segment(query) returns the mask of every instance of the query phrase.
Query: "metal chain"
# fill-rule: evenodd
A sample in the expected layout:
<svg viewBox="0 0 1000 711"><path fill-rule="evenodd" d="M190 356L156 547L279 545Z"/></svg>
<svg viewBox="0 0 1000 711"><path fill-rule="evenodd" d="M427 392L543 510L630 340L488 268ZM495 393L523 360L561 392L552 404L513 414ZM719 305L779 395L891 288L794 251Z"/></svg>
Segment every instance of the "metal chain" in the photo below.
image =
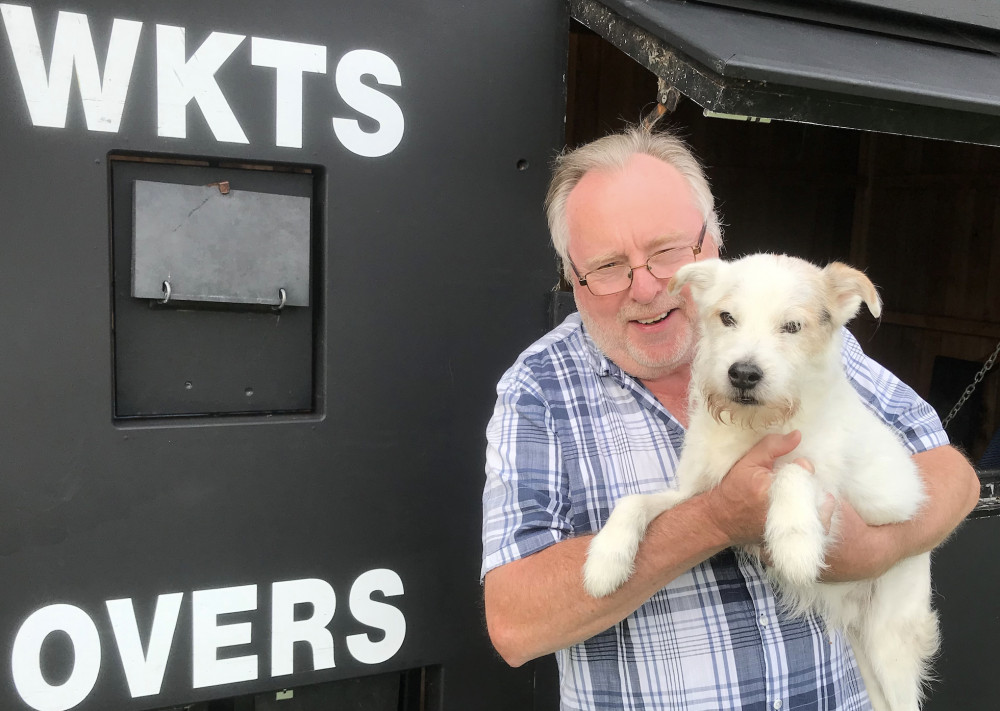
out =
<svg viewBox="0 0 1000 711"><path fill-rule="evenodd" d="M952 409L942 422L942 426L946 429L950 422L973 393L976 388L993 366L1000 353L1000 342L997 347L974 378L971 384L968 386Z"/></svg>

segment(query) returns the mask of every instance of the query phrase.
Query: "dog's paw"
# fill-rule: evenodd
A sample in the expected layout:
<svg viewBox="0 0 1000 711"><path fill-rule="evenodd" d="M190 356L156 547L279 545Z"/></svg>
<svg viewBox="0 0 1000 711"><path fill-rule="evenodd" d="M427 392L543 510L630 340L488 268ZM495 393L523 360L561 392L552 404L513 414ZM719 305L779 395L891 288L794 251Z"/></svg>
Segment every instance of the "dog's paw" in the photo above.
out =
<svg viewBox="0 0 1000 711"><path fill-rule="evenodd" d="M605 597L621 587L634 571L634 561L641 541L649 524L656 516L685 499L686 495L674 490L667 490L653 495L639 494L627 496L620 500L603 528L591 541L583 572L585 590L594 597Z"/></svg>
<svg viewBox="0 0 1000 711"><path fill-rule="evenodd" d="M824 565L824 550L822 532L808 531L784 530L768 536L767 548L773 569L780 578L796 586L805 586L817 582Z"/></svg>
<svg viewBox="0 0 1000 711"><path fill-rule="evenodd" d="M780 578L795 585L808 585L817 581L824 564L826 534L819 510L823 495L817 488L815 477L796 463L789 463L778 471L771 489L771 501L765 526L764 541L774 570Z"/></svg>
<svg viewBox="0 0 1000 711"><path fill-rule="evenodd" d="M598 598L607 596L619 589L634 572L634 560L638 545L638 539L623 527L607 526L594 537L589 545L587 557L583 571L583 579L585 590L593 597Z"/></svg>

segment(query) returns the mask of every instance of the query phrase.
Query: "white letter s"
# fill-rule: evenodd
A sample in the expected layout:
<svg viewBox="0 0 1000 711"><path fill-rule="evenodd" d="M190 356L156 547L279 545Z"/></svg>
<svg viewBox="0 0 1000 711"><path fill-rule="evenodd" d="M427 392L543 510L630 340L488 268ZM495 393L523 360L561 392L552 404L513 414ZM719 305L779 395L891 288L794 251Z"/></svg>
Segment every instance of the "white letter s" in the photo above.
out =
<svg viewBox="0 0 1000 711"><path fill-rule="evenodd" d="M335 78L337 89L346 103L353 108L377 121L380 125L377 131L370 133L363 131L355 119L332 118L334 130L342 144L356 154L366 157L380 157L393 151L401 142L404 130L404 119L401 109L390 97L361 83L361 77L367 74L373 75L379 83L394 86L402 86L398 68L388 56L372 50L356 50L346 53L337 66Z"/></svg>

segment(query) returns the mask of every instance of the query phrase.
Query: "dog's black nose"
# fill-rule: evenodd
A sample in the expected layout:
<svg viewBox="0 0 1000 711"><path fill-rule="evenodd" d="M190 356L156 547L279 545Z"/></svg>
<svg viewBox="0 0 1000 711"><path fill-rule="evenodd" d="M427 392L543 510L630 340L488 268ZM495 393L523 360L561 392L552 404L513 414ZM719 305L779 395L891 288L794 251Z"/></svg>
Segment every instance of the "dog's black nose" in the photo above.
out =
<svg viewBox="0 0 1000 711"><path fill-rule="evenodd" d="M756 365L748 361L741 361L733 364L728 371L728 376L733 387L743 390L749 390L754 388L760 381L763 377L763 371Z"/></svg>

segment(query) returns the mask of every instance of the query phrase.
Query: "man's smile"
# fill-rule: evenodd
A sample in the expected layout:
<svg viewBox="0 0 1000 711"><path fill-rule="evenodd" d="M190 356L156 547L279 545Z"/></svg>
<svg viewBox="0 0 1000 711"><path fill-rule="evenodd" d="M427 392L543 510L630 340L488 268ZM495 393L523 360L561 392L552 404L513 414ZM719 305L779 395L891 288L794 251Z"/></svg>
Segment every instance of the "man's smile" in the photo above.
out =
<svg viewBox="0 0 1000 711"><path fill-rule="evenodd" d="M669 311L647 320L639 319L636 320L641 324L647 325L651 324L656 323L666 318L669 313Z"/></svg>
<svg viewBox="0 0 1000 711"><path fill-rule="evenodd" d="M650 317L641 319L631 319L632 322L645 326L658 324L666 319L678 309L676 307Z"/></svg>

